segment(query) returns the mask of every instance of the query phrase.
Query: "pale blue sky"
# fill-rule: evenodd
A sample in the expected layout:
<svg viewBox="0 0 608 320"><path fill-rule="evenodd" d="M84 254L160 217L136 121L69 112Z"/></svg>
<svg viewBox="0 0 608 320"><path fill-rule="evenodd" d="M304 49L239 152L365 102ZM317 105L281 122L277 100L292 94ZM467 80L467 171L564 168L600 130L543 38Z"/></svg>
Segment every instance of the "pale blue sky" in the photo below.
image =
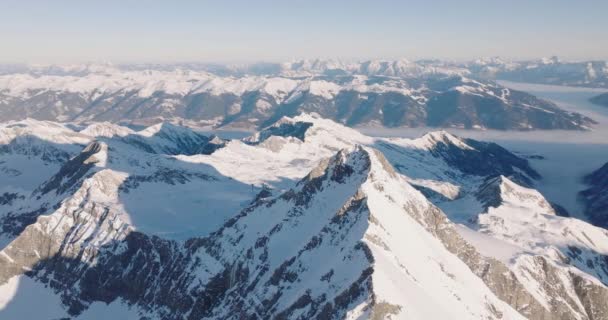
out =
<svg viewBox="0 0 608 320"><path fill-rule="evenodd" d="M439 0L397 1L385 0L367 1L325 0L292 1L249 0L198 1L114 0L0 0L0 62L60 63L90 61L135 62L164 62L197 61L231 62L264 60L272 61L319 57L360 59L371 58L435 58L464 59L482 56L502 56L512 58L527 58L556 55L569 59L608 59L608 0Z"/></svg>

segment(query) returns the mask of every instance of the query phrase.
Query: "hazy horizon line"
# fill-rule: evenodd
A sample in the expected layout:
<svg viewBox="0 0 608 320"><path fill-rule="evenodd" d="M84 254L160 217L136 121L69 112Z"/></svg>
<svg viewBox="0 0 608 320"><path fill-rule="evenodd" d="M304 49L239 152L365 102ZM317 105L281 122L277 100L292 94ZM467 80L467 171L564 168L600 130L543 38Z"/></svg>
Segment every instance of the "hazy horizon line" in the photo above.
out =
<svg viewBox="0 0 608 320"><path fill-rule="evenodd" d="M483 59L500 59L506 62L519 62L532 61L552 58L557 57L559 61L568 63L604 61L608 62L608 57L603 58L591 57L581 58L563 57L554 55L552 56L537 56L521 57L499 56L477 56L465 58L418 57L409 57L405 56L397 57L363 57L359 58L353 57L341 57L337 56L331 57L297 57L281 59L185 59L143 59L139 60L125 59L68 59L61 61L48 61L44 62L36 61L4 61L0 60L0 65L9 66L26 66L30 67L41 66L95 65L112 65L116 66L131 65L176 65L195 64L218 65L261 64L267 63L271 64L290 63L306 61L335 61L355 63L360 63L370 61L408 61L412 62L435 61L453 63L463 63Z"/></svg>

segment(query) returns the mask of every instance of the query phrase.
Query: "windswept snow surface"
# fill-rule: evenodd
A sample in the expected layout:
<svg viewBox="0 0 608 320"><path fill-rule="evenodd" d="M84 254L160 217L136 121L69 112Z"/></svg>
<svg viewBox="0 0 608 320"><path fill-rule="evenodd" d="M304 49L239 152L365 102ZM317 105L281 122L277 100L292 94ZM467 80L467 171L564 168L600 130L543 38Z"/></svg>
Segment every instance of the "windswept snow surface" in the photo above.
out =
<svg viewBox="0 0 608 320"><path fill-rule="evenodd" d="M11 278L8 282L0 286L0 317L3 319L64 319L69 318L77 320L104 320L109 318L119 320L131 320L140 319L142 315L135 307L131 307L118 301L113 302L108 304L100 302L93 303L84 313L74 318L70 316L61 303L61 297L52 291L49 287L24 275Z"/></svg>
<svg viewBox="0 0 608 320"><path fill-rule="evenodd" d="M0 316L4 319L59 319L68 316L67 312L63 307L61 303L61 298L49 289L44 287L45 285L30 278L22 275L11 278L8 282L0 286Z"/></svg>

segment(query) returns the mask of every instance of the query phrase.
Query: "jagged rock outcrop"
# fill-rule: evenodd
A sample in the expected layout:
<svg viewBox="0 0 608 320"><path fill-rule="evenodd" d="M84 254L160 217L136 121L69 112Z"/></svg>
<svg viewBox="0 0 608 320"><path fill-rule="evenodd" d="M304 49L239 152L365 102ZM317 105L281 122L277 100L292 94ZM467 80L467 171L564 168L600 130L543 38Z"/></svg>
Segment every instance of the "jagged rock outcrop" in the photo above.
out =
<svg viewBox="0 0 608 320"><path fill-rule="evenodd" d="M83 180L84 176L91 173L90 171L98 162L107 161L107 145L96 141L94 141L87 145L80 154L63 164L58 173L51 177L51 179L42 185L36 192L44 195L54 190L58 194L64 193L70 189L75 188L77 183Z"/></svg>

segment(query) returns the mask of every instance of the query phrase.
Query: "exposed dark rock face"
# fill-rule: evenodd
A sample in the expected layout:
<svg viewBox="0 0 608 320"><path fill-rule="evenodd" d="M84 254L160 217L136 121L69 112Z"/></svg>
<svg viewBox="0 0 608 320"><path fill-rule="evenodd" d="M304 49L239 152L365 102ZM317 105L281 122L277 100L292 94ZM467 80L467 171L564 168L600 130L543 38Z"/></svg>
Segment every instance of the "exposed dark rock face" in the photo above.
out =
<svg viewBox="0 0 608 320"><path fill-rule="evenodd" d="M129 193L129 190L136 188L143 183L159 182L171 185L180 184L184 184L190 181L194 178L204 180L216 180L218 178L200 173L194 173L168 168L159 168L153 175L131 175L123 182L119 188L119 191Z"/></svg>
<svg viewBox="0 0 608 320"><path fill-rule="evenodd" d="M217 150L225 146L226 141L216 136L206 136L187 128L176 126L166 122L158 125L161 128L151 136L147 137L140 135L133 134L122 138L123 141L146 152L163 154L178 155L211 154Z"/></svg>
<svg viewBox="0 0 608 320"><path fill-rule="evenodd" d="M272 136L289 137L293 137L298 139L301 141L305 141L305 136L308 129L314 125L308 122L297 121L299 122L282 122L277 125L273 125L259 132L259 134L254 137L255 139L246 140L244 141L253 144L258 144L263 142Z"/></svg>
<svg viewBox="0 0 608 320"><path fill-rule="evenodd" d="M491 178L487 178L484 182L480 187L475 197L482 203L484 209L486 210L490 207L498 207L503 201L502 197L502 193L500 189L502 180L501 177L493 177Z"/></svg>
<svg viewBox="0 0 608 320"><path fill-rule="evenodd" d="M21 200L25 199L25 196L18 193L12 192L5 192L2 194L0 194L0 205L8 205L8 206L12 205L14 201L19 199Z"/></svg>
<svg viewBox="0 0 608 320"><path fill-rule="evenodd" d="M608 107L608 93L603 93L605 94L602 94L592 97L589 101L593 103L601 106Z"/></svg>
<svg viewBox="0 0 608 320"><path fill-rule="evenodd" d="M61 194L74 187L95 165L99 160L94 156L105 147L99 142L96 141L89 144L82 152L72 159L71 159L62 166L59 172L37 190L42 195L46 194L53 190L55 190L57 194Z"/></svg>
<svg viewBox="0 0 608 320"><path fill-rule="evenodd" d="M519 157L495 143L487 142L483 142L471 139L464 139L456 138L460 141L464 142L467 146L455 144L447 135L450 134L442 132L431 136L435 145L429 150L433 156L444 159L451 167L457 168L465 174L488 177L492 177L502 175L506 176L513 180L526 186L532 185L534 180L540 179L540 174L534 170L526 159Z"/></svg>
<svg viewBox="0 0 608 320"><path fill-rule="evenodd" d="M562 206L556 203L552 202L550 203L556 215L563 217L570 217L570 213Z"/></svg>
<svg viewBox="0 0 608 320"><path fill-rule="evenodd" d="M554 208L558 208L563 216L568 214L564 209L549 202L539 193L535 192L531 189L527 189L523 188L504 176L486 178L484 182L480 186L475 196L480 202L485 210L491 207L497 208L507 199L513 203L517 203L522 206L527 205L531 205L545 214L557 214Z"/></svg>
<svg viewBox="0 0 608 320"><path fill-rule="evenodd" d="M53 287L55 291L60 292L68 299L66 303L69 307L69 314L78 315L93 301L111 302L119 297L131 304L136 304L150 308L164 306L169 311L159 312L165 318L180 317L193 307L195 297L204 298L201 286L196 284L193 289L189 289L194 278L193 274L195 270L193 251L181 246L175 242L147 236L137 232L131 232L123 241L106 247L96 254L99 263L91 267L85 262L79 261L78 256L67 258L60 252L36 265L31 274ZM123 248L118 255L115 250L119 244ZM172 282L176 285L173 287L167 284Z"/></svg>
<svg viewBox="0 0 608 320"><path fill-rule="evenodd" d="M41 142L39 138L27 135L18 137L7 144L0 144L0 156L4 154L14 154L37 158L41 159L45 162L50 163L65 163L70 157L70 153L48 143Z"/></svg>
<svg viewBox="0 0 608 320"><path fill-rule="evenodd" d="M36 222L36 219L41 215L48 212L49 206L45 204L39 208L34 210L28 210L30 211L16 213L12 212L7 213L6 215L0 218L0 227L3 234L13 237L20 235L23 230L28 226Z"/></svg>
<svg viewBox="0 0 608 320"><path fill-rule="evenodd" d="M346 91L340 93L335 100L336 109L333 118L349 126L363 125L369 123L379 123L386 127L398 127L402 126L415 127L423 125L426 121L426 114L425 107L416 100L411 97L395 92L361 94L355 91Z"/></svg>
<svg viewBox="0 0 608 320"><path fill-rule="evenodd" d="M226 146L227 141L218 137L218 136L213 135L209 137L207 138L209 138L207 142L203 143L203 145L199 147L198 152L197 150L196 154L202 154L209 155L213 153L217 150L222 148Z"/></svg>
<svg viewBox="0 0 608 320"><path fill-rule="evenodd" d="M430 201L434 203L440 202L449 201L453 200L438 192L430 188L424 186L416 185L412 185L412 186L423 194Z"/></svg>
<svg viewBox="0 0 608 320"><path fill-rule="evenodd" d="M87 146L77 155L63 164L58 172L33 191L32 195L36 200L29 198L30 202L35 206L31 208L25 207L24 211L15 210L7 212L4 216L0 216L0 226L2 232L13 237L20 235L26 227L36 222L37 218L42 215L47 213L52 209L58 209L63 196L67 196L75 191L81 184L85 178L93 174L95 165L101 160L95 156L108 147L98 141L94 141ZM26 200L25 196L5 194L0 199L0 204L3 199L6 201ZM47 194L51 194L51 200L47 201L38 202L41 198ZM61 196L58 198L52 198L54 196Z"/></svg>
<svg viewBox="0 0 608 320"><path fill-rule="evenodd" d="M585 213L593 224L606 228L608 228L608 163L602 166L602 167L591 173L584 178L584 182L589 185L589 188L580 192L579 196L585 203L586 208Z"/></svg>
<svg viewBox="0 0 608 320"><path fill-rule="evenodd" d="M530 166L528 161L517 156L495 143L483 142L470 139L464 141L469 145L473 147L476 151L481 153L481 155L474 156L472 152L465 150L461 156L453 158L459 164L456 166L466 173L478 172L479 175L492 175L501 174L512 178L517 182L525 182L527 186L533 184L529 178L538 180L541 176ZM522 171L525 175L520 174L518 170Z"/></svg>

